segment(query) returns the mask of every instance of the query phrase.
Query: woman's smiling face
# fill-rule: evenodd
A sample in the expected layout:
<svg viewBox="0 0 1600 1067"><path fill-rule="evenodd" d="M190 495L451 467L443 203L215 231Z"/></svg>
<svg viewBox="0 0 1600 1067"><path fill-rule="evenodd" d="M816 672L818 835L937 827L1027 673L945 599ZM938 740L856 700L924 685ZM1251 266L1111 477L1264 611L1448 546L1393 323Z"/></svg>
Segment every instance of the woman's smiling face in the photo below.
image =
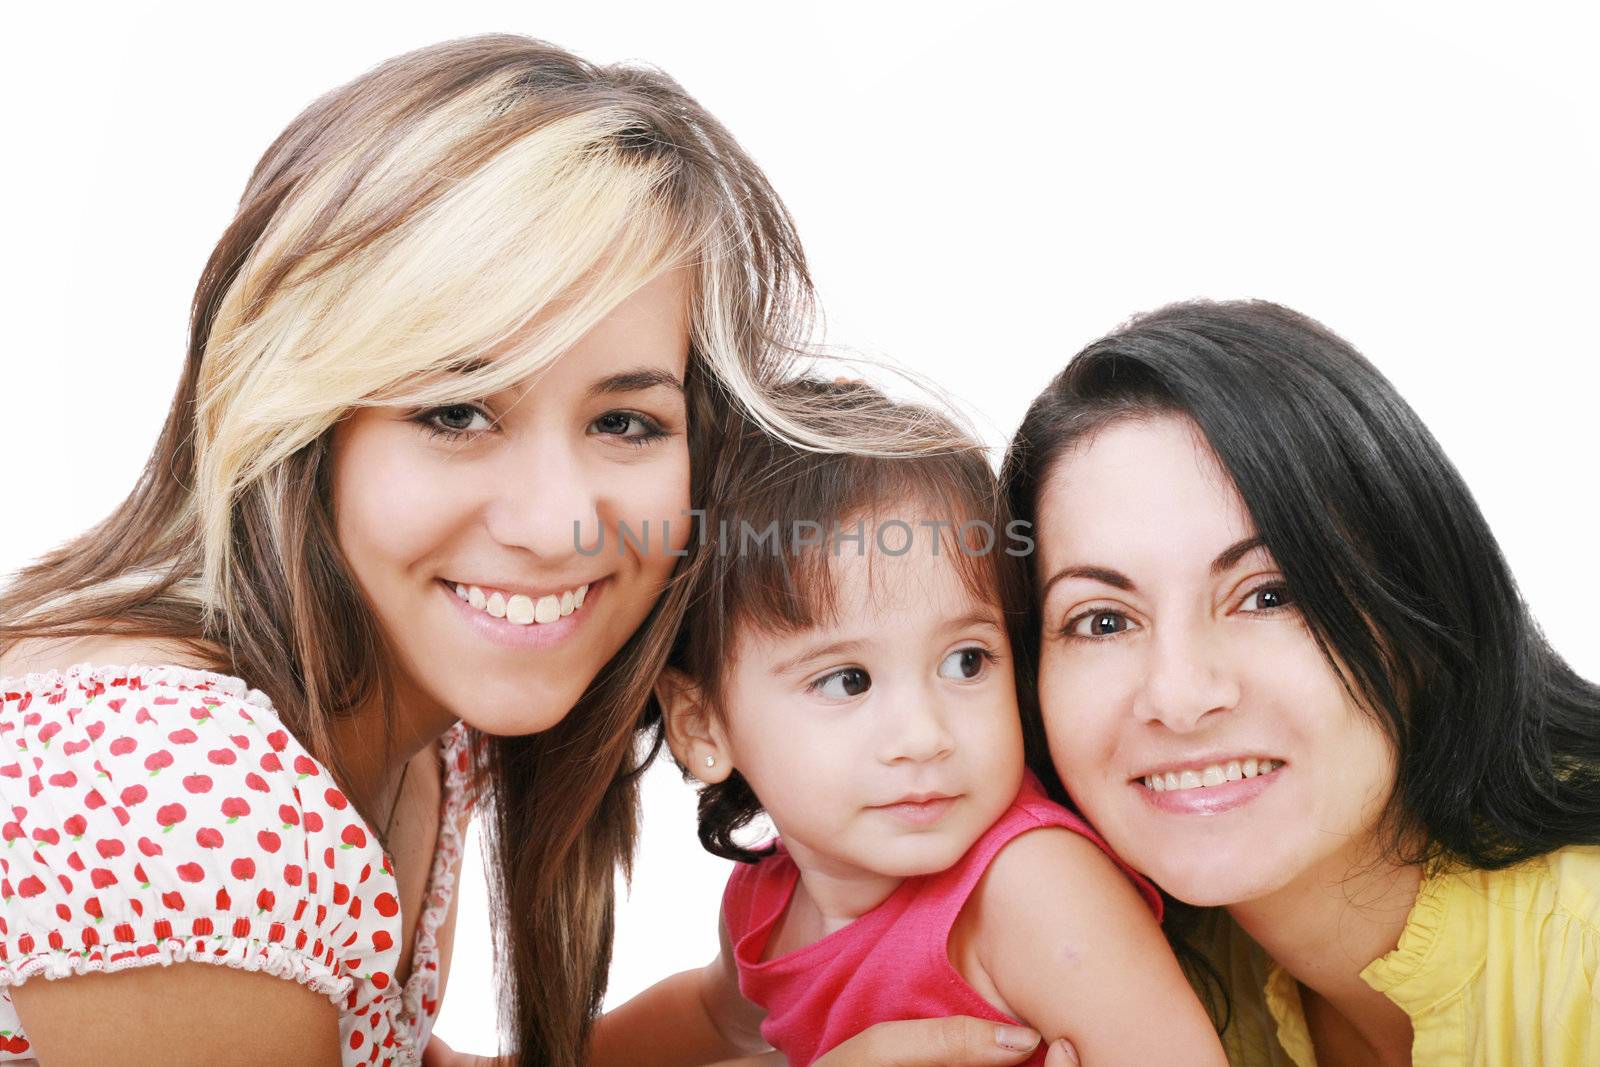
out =
<svg viewBox="0 0 1600 1067"><path fill-rule="evenodd" d="M461 402L421 412L385 407L359 409L334 431L333 495L338 542L397 659L403 689L494 735L526 734L548 729L571 709L599 671L644 620L677 560L666 549L681 549L688 537L689 467L684 377L689 348L687 279L680 270L664 275L626 299L533 381L493 397L461 397ZM585 553L576 544L574 524L581 525Z"/></svg>
<svg viewBox="0 0 1600 1067"><path fill-rule="evenodd" d="M1064 452L1049 472L1037 503L1038 574L1042 583L1041 702L1053 761L1072 798L1119 853L1178 899L1201 905L1226 905L1255 900L1310 878L1339 878L1367 856L1396 775L1391 747L1372 718L1352 701L1293 604L1293 597L1236 489L1193 423L1179 416L1116 420Z"/></svg>

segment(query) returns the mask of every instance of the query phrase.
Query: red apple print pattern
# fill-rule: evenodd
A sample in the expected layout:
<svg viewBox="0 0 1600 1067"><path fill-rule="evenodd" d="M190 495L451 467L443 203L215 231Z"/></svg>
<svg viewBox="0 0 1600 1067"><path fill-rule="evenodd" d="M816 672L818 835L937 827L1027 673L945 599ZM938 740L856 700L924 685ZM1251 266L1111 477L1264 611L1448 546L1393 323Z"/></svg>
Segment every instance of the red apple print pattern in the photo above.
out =
<svg viewBox="0 0 1600 1067"><path fill-rule="evenodd" d="M0 964L10 985L38 972L81 973L194 960L264 971L340 998L344 1064L416 1064L438 1009L436 931L448 910L466 810L470 767L465 726L456 726L439 741L445 799L432 871L416 922L409 978L397 983L403 918L391 865L347 796L279 721L268 700L237 679L180 668L83 667L0 681L0 937ZM0 1064L33 1055L8 995L0 988Z"/></svg>

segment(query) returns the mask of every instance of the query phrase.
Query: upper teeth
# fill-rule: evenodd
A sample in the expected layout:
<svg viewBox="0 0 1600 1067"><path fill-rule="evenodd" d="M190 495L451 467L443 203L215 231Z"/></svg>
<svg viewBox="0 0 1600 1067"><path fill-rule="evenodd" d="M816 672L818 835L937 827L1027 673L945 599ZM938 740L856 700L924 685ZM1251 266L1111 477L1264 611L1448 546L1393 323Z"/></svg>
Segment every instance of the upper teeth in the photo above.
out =
<svg viewBox="0 0 1600 1067"><path fill-rule="evenodd" d="M508 595L498 590L486 591L477 586L458 584L454 587L457 596L475 608L482 610L495 617L520 625L552 623L581 607L591 584L586 583L575 589L542 596L536 600L525 594Z"/></svg>
<svg viewBox="0 0 1600 1067"><path fill-rule="evenodd" d="M1154 791L1181 790L1210 787L1270 773L1283 765L1282 761L1252 758L1242 760L1233 760L1223 764L1212 764L1202 768L1186 769L1148 775L1143 778L1144 785Z"/></svg>

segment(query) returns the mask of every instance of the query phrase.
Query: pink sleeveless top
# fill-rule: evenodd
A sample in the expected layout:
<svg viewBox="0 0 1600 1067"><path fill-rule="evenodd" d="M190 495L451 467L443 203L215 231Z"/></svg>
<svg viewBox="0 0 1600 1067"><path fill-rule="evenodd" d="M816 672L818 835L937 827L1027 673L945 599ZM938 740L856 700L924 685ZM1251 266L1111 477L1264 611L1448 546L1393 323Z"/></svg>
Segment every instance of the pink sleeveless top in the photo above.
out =
<svg viewBox="0 0 1600 1067"><path fill-rule="evenodd" d="M438 1015L439 929L449 912L470 790L470 757L463 724L454 725L439 741L444 791L436 850L416 931L409 979L396 982L403 933L392 862L323 766L283 727L267 697L236 678L180 667L84 666L0 681L0 1064L36 1062L7 990L28 981L193 961L263 972L304 985L339 1007L343 1065L416 1065Z"/></svg>
<svg viewBox="0 0 1600 1067"><path fill-rule="evenodd" d="M948 939L956 918L981 877L1004 845L1022 833L1039 827L1061 827L1083 835L1112 857L1133 881L1160 920L1163 902L1153 885L1122 863L1084 820L1046 797L1035 777L1029 772L1015 801L954 866L937 874L908 878L882 903L850 924L809 945L767 961L761 958L775 925L788 906L798 880L798 869L779 841L777 853L757 863L737 865L727 884L722 905L744 997L768 1011L760 1032L795 1065L808 1065L843 1041L880 1022L961 1014L1002 1023L1019 1023L995 1008L971 987L948 960ZM1044 1046L1026 1064L1043 1064Z"/></svg>

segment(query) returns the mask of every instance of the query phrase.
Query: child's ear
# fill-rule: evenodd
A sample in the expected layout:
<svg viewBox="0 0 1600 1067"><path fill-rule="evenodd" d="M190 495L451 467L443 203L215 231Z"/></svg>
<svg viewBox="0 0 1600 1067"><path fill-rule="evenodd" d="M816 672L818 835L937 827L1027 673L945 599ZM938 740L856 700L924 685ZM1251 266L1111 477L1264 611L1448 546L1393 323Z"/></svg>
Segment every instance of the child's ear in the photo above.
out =
<svg viewBox="0 0 1600 1067"><path fill-rule="evenodd" d="M680 671L667 667L656 682L655 693L662 710L668 746L678 762L704 783L716 784L725 780L733 769L731 757L722 726L705 701L702 690Z"/></svg>

